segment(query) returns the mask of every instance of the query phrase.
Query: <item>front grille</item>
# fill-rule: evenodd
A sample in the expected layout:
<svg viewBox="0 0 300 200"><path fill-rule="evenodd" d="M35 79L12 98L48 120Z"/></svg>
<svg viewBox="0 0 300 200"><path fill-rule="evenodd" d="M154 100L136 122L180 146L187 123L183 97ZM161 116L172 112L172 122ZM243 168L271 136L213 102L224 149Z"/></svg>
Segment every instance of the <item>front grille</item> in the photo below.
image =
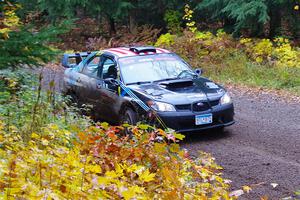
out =
<svg viewBox="0 0 300 200"><path fill-rule="evenodd" d="M191 111L198 112L205 111L211 108L212 107L217 106L219 104L219 100L212 100L214 101L204 102L198 102L191 104L187 104L175 105L177 111Z"/></svg>
<svg viewBox="0 0 300 200"><path fill-rule="evenodd" d="M212 100L214 101L210 101L210 105L213 107L218 105L219 104L219 100Z"/></svg>
<svg viewBox="0 0 300 200"><path fill-rule="evenodd" d="M193 104L192 105L192 111L197 112L205 111L209 109L210 109L210 107L208 103L209 102L197 102Z"/></svg>
<svg viewBox="0 0 300 200"><path fill-rule="evenodd" d="M182 105L177 105L175 106L178 111L190 111L191 109L191 104L184 104Z"/></svg>

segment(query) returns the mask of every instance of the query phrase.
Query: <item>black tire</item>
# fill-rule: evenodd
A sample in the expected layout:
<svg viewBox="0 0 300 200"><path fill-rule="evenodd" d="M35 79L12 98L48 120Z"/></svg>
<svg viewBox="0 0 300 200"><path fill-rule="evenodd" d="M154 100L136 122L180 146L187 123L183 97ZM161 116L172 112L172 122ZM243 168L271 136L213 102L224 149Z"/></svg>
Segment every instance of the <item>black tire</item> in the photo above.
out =
<svg viewBox="0 0 300 200"><path fill-rule="evenodd" d="M121 123L124 124L126 123L131 125L135 125L137 122L137 115L135 111L134 111L130 108L126 108L124 112L123 113L122 119Z"/></svg>
<svg viewBox="0 0 300 200"><path fill-rule="evenodd" d="M215 128L212 130L216 133L220 134L224 133L225 127L217 127L219 128Z"/></svg>
<svg viewBox="0 0 300 200"><path fill-rule="evenodd" d="M70 92L66 94L66 97L68 97L68 101L67 101L69 106L74 106L80 108L81 106L81 105L77 96L72 92Z"/></svg>

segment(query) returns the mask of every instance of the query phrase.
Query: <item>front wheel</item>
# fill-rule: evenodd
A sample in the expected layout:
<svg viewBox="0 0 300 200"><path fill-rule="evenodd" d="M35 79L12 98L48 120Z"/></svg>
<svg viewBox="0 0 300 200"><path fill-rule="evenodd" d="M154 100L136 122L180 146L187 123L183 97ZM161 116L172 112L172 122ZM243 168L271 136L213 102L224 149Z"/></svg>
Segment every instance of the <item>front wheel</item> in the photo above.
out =
<svg viewBox="0 0 300 200"><path fill-rule="evenodd" d="M217 127L219 128L215 128L213 129L215 133L221 134L224 133L225 127Z"/></svg>
<svg viewBox="0 0 300 200"><path fill-rule="evenodd" d="M136 112L135 112L130 108L126 108L123 114L121 123L126 124L135 125L137 122L137 116Z"/></svg>

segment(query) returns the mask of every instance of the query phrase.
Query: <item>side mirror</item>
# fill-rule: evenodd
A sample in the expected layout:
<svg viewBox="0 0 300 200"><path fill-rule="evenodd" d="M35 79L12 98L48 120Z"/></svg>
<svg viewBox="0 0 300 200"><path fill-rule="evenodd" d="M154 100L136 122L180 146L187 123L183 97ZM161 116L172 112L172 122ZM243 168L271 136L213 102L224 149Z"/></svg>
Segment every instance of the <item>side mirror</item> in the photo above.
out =
<svg viewBox="0 0 300 200"><path fill-rule="evenodd" d="M199 76L201 76L203 72L204 71L200 68L198 68L193 71Z"/></svg>
<svg viewBox="0 0 300 200"><path fill-rule="evenodd" d="M74 57L73 57L68 54L64 54L62 58L62 61L61 62L63 67L66 68L71 68L76 66L77 65L73 62L71 62Z"/></svg>
<svg viewBox="0 0 300 200"><path fill-rule="evenodd" d="M104 83L109 84L114 86L118 86L120 84L113 78L106 78L105 80L104 78Z"/></svg>
<svg viewBox="0 0 300 200"><path fill-rule="evenodd" d="M81 61L89 55L89 53L86 53L85 52L81 53L69 54L66 53L63 55L62 60L61 62L63 67L68 68L72 68L81 63Z"/></svg>
<svg viewBox="0 0 300 200"><path fill-rule="evenodd" d="M62 66L65 68L70 68L73 66L70 66L68 59L68 57L67 56L63 56L62 61Z"/></svg>

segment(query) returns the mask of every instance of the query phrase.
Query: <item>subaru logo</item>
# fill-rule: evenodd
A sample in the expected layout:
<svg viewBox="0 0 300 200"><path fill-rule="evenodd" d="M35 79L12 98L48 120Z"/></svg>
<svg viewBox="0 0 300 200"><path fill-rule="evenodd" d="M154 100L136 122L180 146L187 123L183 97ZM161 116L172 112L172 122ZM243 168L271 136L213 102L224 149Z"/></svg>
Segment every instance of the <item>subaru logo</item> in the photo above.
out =
<svg viewBox="0 0 300 200"><path fill-rule="evenodd" d="M201 102L197 103L197 106L201 106L205 105Z"/></svg>

